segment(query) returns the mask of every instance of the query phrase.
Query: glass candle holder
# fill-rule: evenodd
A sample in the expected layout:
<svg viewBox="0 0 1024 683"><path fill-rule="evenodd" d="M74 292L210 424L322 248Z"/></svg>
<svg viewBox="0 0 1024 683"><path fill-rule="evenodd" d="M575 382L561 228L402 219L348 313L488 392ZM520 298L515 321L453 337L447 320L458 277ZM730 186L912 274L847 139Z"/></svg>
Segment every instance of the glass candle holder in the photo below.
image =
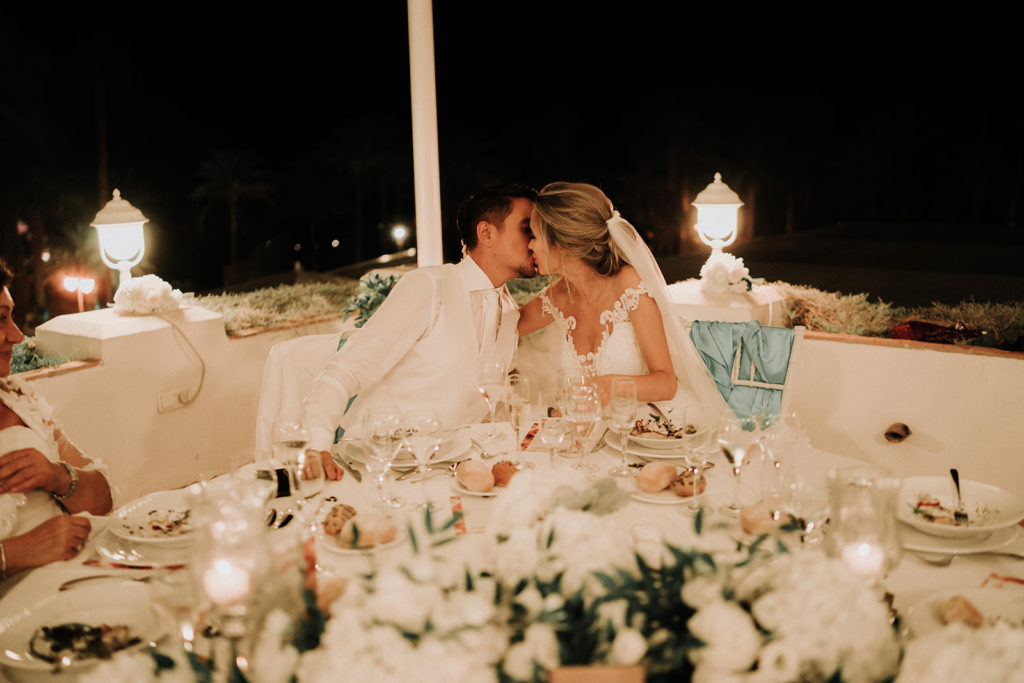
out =
<svg viewBox="0 0 1024 683"><path fill-rule="evenodd" d="M830 472L828 480L830 499L830 528L825 540L825 550L830 556L839 558L851 572L870 583L878 583L898 564L902 556L902 548L896 511L901 479L869 468L856 467Z"/></svg>

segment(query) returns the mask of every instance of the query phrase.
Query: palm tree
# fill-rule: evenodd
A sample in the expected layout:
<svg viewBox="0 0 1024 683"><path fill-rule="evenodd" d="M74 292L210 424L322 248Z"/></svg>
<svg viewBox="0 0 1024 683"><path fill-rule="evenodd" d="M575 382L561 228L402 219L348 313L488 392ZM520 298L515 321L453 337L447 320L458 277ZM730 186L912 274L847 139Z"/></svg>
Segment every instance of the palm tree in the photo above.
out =
<svg viewBox="0 0 1024 683"><path fill-rule="evenodd" d="M246 149L218 149L209 151L198 167L197 174L200 184L193 192L193 197L204 202L199 221L199 233L204 232L206 213L215 202L223 201L227 204L229 222L228 226L229 248L228 279L233 279L237 271L238 253L239 210L243 201L258 201L271 205L273 189L269 179L270 175L266 163L256 152Z"/></svg>

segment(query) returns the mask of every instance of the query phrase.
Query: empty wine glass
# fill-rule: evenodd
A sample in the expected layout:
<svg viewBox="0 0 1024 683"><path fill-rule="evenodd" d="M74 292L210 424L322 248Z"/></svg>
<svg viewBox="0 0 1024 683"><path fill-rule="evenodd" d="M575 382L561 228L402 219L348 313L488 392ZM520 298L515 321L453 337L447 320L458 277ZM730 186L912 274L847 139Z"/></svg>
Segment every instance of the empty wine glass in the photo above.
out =
<svg viewBox="0 0 1024 683"><path fill-rule="evenodd" d="M520 446L523 436L521 432L524 422L524 418L527 418L527 427L529 427L528 417L531 394L531 387L529 379L526 375L516 373L508 376L509 388L509 397L508 401L510 417L515 436L515 445L513 459L514 464L520 468L532 468L534 463L527 461L522 461L519 457Z"/></svg>
<svg viewBox="0 0 1024 683"><path fill-rule="evenodd" d="M308 433L301 417L292 415L281 415L274 420L272 445L273 457L280 464L288 463L294 467L298 460L299 453L304 450L308 442Z"/></svg>
<svg viewBox="0 0 1024 683"><path fill-rule="evenodd" d="M486 362L479 365L477 376L477 385L488 406L490 414L490 426L484 437L485 442L494 442L502 437L495 426L495 412L498 402L504 399L508 378L506 370L500 363Z"/></svg>
<svg viewBox="0 0 1024 683"><path fill-rule="evenodd" d="M402 443L402 415L399 409L393 406L379 406L366 410L362 420L362 437L369 446L372 464L376 478L376 488L378 496L378 503L384 508L402 506L402 500L385 495L384 488L386 474L390 470L391 464Z"/></svg>
<svg viewBox="0 0 1024 683"><path fill-rule="evenodd" d="M824 477L791 468L785 475L785 490L783 496L783 507L801 528L801 541L807 546L816 545L821 542L820 530L828 518L829 506L828 491Z"/></svg>
<svg viewBox="0 0 1024 683"><path fill-rule="evenodd" d="M438 452L441 441L441 424L437 411L428 409L423 409L408 413L405 418L403 431L405 448L409 451L417 463L420 476L421 488L421 501L418 507L425 508L429 506L426 484L429 460Z"/></svg>
<svg viewBox="0 0 1024 683"><path fill-rule="evenodd" d="M567 427L565 419L560 417L542 417L537 437L540 441L541 445L548 450L551 465L554 466L555 462L555 456L557 449L565 444L567 433Z"/></svg>
<svg viewBox="0 0 1024 683"><path fill-rule="evenodd" d="M297 514L315 535L318 529L320 508L323 502L323 493L326 483L326 479L320 454L318 452L304 449L298 455L296 471L296 476L298 493L297 502Z"/></svg>
<svg viewBox="0 0 1024 683"><path fill-rule="evenodd" d="M636 471L628 465L627 439L630 432L635 426L637 409L636 384L632 378L621 378L617 377L612 379L607 414L610 425L618 434L622 455L621 463L609 470L609 474L614 477L633 477Z"/></svg>
<svg viewBox="0 0 1024 683"><path fill-rule="evenodd" d="M746 416L733 416L726 419L719 436L718 443L720 448L731 466L735 481L733 500L721 510L724 515L738 516L743 508L740 499L740 482L743 465L752 452L758 445L761 435L756 418Z"/></svg>
<svg viewBox="0 0 1024 683"><path fill-rule="evenodd" d="M705 463L702 455L687 455L684 459L684 468L685 472L692 476L693 486L693 492L689 504L684 507L684 511L695 514L702 509L702 483L706 488L706 479L704 474L705 468Z"/></svg>

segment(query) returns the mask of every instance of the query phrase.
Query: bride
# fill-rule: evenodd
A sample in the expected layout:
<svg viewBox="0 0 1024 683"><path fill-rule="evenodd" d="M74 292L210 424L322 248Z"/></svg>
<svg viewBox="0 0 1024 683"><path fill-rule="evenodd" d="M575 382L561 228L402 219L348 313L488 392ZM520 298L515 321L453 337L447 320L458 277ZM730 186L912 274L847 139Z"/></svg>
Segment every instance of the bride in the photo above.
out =
<svg viewBox="0 0 1024 683"><path fill-rule="evenodd" d="M674 313L663 276L652 255L634 228L615 211L611 202L601 190L589 184L557 182L545 186L538 195L530 224L534 237L530 244L541 274L561 276L521 309L518 331L522 337L555 322L560 332L560 366L581 371L596 383L606 403L613 377L628 376L635 379L638 401L660 403L664 411L689 403L724 404L678 317Z"/></svg>

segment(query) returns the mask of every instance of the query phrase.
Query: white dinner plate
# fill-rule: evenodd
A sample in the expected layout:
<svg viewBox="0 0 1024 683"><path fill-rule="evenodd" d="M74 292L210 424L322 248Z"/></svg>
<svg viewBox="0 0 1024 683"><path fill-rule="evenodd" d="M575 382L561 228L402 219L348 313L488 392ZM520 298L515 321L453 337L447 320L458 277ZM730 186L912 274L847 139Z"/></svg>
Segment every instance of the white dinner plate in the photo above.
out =
<svg viewBox="0 0 1024 683"><path fill-rule="evenodd" d="M961 479L960 483L963 500L968 516L968 523L960 526L947 525L929 521L921 515L913 512L921 494L928 494L937 499L944 508L952 511L956 506L956 497L952 479L947 476L907 477L903 482L899 496L898 518L906 524L926 533L949 538L964 538L992 532L1011 527L1024 518L1024 499L995 486L969 480Z"/></svg>
<svg viewBox="0 0 1024 683"><path fill-rule="evenodd" d="M1010 545L1018 537L1018 527L1014 526L1003 528L993 532L958 538L941 537L925 533L909 527L905 526L900 529L903 547L909 550L921 552L941 554L969 554L990 552Z"/></svg>
<svg viewBox="0 0 1024 683"><path fill-rule="evenodd" d="M678 450L684 448L684 438L681 437L677 438L662 438L651 436L638 436L630 434L628 437L630 444L654 450Z"/></svg>
<svg viewBox="0 0 1024 683"><path fill-rule="evenodd" d="M673 448L649 448L639 444L633 443L635 437L628 437L627 453L647 461L658 460L682 460L686 455L685 450L680 440L672 444ZM606 434L606 442L613 449L621 452L621 442L618 434L610 431Z"/></svg>
<svg viewBox="0 0 1024 683"><path fill-rule="evenodd" d="M497 487L497 486L486 492L474 491L467 488L455 479L452 479L452 489L459 493L465 495L488 498L489 497L495 497L501 493L502 487Z"/></svg>
<svg viewBox="0 0 1024 683"><path fill-rule="evenodd" d="M437 453L430 459L429 463L440 463L455 460L468 451L472 446L469 435L464 431L459 431L444 438ZM345 454L364 464L371 457L366 450L367 446L359 441L346 442ZM394 468L409 468L416 466L416 461L408 452L403 449L396 456L392 464Z"/></svg>
<svg viewBox="0 0 1024 683"><path fill-rule="evenodd" d="M336 536L324 536L324 541L321 547L325 547L331 552L343 555L357 555L376 552L386 550L394 547L400 544L405 540L405 536L399 533L394 540L387 543L365 548L353 548L342 546L338 541Z"/></svg>
<svg viewBox="0 0 1024 683"><path fill-rule="evenodd" d="M131 634L140 638L139 647L163 637L163 631L158 616L154 611L149 586L138 582L102 581L89 581L67 591L52 593L26 609L0 619L0 664L19 671L47 674L54 664L32 654L30 643L33 635L40 627L74 623L98 626L103 624L128 626ZM81 670L94 664L96 660L80 660L70 666L70 671Z"/></svg>
<svg viewBox="0 0 1024 683"><path fill-rule="evenodd" d="M94 546L98 555L110 564L133 568L179 568L187 565L191 554L191 546L185 545L140 544L113 534L108 527L95 536Z"/></svg>
<svg viewBox="0 0 1024 683"><path fill-rule="evenodd" d="M154 522L162 526L172 521L186 519L191 514L189 494L186 488L153 493L126 504L113 513L108 528L113 534L123 539L142 544L165 545L186 545L192 542L191 534L192 528L188 521L170 531L153 529Z"/></svg>
<svg viewBox="0 0 1024 683"><path fill-rule="evenodd" d="M947 590L932 594L914 603L903 612L903 622L914 637L920 637L943 628L944 624L939 614L938 606L953 596L959 595L965 598L981 612L985 619L986 625L992 625L1001 620L1019 628L1024 626L1024 591L1011 591L988 588L982 588L963 591Z"/></svg>

